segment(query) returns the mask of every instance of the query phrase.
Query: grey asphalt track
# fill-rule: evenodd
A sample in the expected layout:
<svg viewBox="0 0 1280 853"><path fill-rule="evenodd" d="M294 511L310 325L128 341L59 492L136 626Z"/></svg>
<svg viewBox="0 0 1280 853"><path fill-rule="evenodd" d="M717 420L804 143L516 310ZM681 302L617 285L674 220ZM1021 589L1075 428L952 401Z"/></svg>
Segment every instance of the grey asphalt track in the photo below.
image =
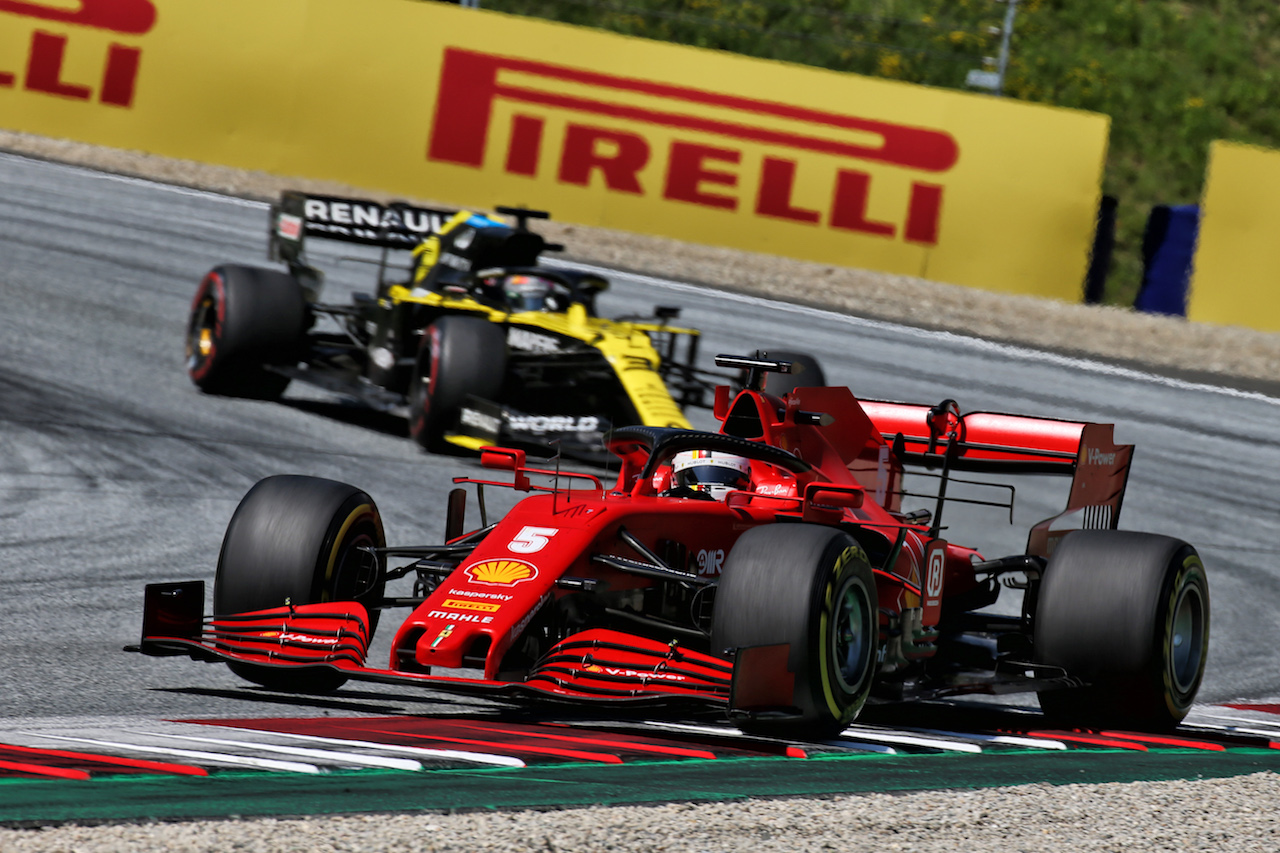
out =
<svg viewBox="0 0 1280 853"><path fill-rule="evenodd" d="M211 581L222 533L239 499L261 476L305 472L365 487L380 504L391 542L437 541L443 529L443 500L453 475L478 470L471 460L424 455L404 435L400 421L366 414L320 392L291 388L282 404L205 397L192 386L183 369L182 336L191 297L200 275L218 262L264 263L266 209L262 204L0 154L0 674L0 718L307 714L239 681L223 667L125 654L120 647L137 640L144 583L195 578ZM833 383L849 384L859 396L931 403L954 397L963 407L1116 423L1118 440L1138 445L1121 527L1181 536L1199 547L1210 572L1214 633L1202 702L1280 697L1280 560L1280 400L985 342L619 274L600 306L610 316L645 311L655 304L683 305L682 322L704 330L703 356L771 346L815 352ZM948 512L951 540L982 548L987 557L1020 551L1030 524L1059 510L1066 498L1062 482L1034 482L1019 488L1015 525L997 512ZM450 707L424 704L406 691L357 687L311 705L312 713L385 712ZM346 249L314 253L333 272L328 297L368 286L370 269L338 258Z"/></svg>

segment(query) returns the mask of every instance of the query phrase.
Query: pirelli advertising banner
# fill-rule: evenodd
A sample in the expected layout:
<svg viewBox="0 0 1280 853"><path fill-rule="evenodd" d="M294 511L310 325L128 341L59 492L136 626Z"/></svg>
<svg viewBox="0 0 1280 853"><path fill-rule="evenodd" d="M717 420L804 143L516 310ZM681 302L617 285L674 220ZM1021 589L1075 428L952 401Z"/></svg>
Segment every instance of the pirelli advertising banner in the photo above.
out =
<svg viewBox="0 0 1280 853"><path fill-rule="evenodd" d="M1201 221L1188 303L1188 318L1192 320L1249 327L1264 331L1280 331L1280 151L1220 141L1212 144L1202 202Z"/></svg>
<svg viewBox="0 0 1280 853"><path fill-rule="evenodd" d="M999 290L1079 300L1094 228L1108 129L1106 117L700 50L420 0L0 0L0 127L285 175L321 178L464 206L526 205L550 210L556 219Z"/></svg>

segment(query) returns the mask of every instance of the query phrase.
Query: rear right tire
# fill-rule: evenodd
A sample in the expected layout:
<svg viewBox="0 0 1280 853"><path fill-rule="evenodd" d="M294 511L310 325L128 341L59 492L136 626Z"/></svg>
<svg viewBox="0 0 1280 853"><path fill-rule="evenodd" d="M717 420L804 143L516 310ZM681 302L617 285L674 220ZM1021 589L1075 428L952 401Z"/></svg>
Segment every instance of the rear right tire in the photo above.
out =
<svg viewBox="0 0 1280 853"><path fill-rule="evenodd" d="M1090 683L1087 687L1040 692L1040 704L1048 718L1065 727L1126 728L1157 731L1173 729L1189 711L1203 677L1209 642L1209 592L1204 566L1193 547L1178 539L1152 534L1107 530L1072 531L1055 547L1041 582L1035 612L1034 643L1036 662L1058 666Z"/></svg>

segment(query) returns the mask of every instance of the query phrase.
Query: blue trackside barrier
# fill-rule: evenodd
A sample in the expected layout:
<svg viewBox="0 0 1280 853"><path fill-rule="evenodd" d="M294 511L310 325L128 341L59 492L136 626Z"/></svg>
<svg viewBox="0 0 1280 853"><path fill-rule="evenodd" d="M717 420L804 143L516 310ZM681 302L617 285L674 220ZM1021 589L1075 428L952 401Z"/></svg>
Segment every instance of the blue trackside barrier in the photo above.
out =
<svg viewBox="0 0 1280 853"><path fill-rule="evenodd" d="M1133 306L1144 312L1186 317L1188 290L1197 238L1200 214L1199 205L1183 205L1175 206L1159 205L1153 208L1148 220L1143 242L1144 272L1142 284Z"/></svg>

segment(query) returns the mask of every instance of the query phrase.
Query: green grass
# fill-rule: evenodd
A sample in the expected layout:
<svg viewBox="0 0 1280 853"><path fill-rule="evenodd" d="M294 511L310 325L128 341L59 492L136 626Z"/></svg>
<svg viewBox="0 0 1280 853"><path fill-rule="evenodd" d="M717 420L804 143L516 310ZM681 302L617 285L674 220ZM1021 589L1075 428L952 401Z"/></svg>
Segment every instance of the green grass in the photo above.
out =
<svg viewBox="0 0 1280 853"><path fill-rule="evenodd" d="M1101 112L1111 116L1111 136L1103 191L1119 199L1116 245L1104 301L1130 306L1140 284L1142 234L1151 206L1199 202L1209 144L1218 138L1280 148L1280 6L1272 0L1022 0L1018 10L1004 95L1026 101ZM482 0L483 8L542 17L639 36L950 88L962 88L966 71L997 55L1004 4L987 0L827 0L823 5L769 0Z"/></svg>

